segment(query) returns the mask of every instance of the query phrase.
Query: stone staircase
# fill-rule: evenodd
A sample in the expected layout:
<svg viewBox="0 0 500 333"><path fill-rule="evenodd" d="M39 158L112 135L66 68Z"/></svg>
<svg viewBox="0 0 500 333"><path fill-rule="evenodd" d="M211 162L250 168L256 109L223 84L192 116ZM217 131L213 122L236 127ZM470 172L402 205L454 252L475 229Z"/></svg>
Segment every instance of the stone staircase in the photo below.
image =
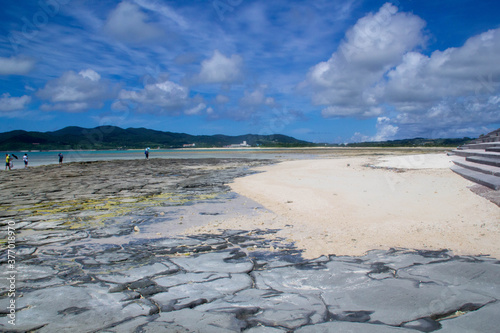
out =
<svg viewBox="0 0 500 333"><path fill-rule="evenodd" d="M459 147L452 151L454 165L451 168L451 170L467 179L495 190L500 190L500 128L467 144Z"/></svg>

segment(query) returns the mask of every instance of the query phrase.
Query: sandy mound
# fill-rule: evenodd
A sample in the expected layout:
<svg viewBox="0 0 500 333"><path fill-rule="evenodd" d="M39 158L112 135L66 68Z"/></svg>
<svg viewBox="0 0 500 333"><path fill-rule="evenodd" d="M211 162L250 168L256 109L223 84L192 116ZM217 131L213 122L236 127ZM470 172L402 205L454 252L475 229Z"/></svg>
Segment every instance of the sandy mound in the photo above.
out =
<svg viewBox="0 0 500 333"><path fill-rule="evenodd" d="M499 235L500 209L489 201L472 193L467 187L473 184L448 170L449 159L444 153L418 156L385 157L381 160L373 157L359 157L336 159L290 161L258 169L265 172L237 179L231 185L233 190L261 204L271 211L257 216L220 221L219 228L280 228L279 236L296 242L297 246L305 250L305 257L315 257L325 254L348 255L363 255L367 250L397 247L420 249L450 249L457 254L487 254L500 258Z"/></svg>

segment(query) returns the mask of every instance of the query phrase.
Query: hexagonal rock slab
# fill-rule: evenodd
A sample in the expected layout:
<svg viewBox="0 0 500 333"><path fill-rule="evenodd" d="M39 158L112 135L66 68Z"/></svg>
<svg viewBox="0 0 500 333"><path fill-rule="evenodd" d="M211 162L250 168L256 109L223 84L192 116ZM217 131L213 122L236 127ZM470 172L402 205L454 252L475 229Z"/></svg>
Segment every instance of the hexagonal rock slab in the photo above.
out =
<svg viewBox="0 0 500 333"><path fill-rule="evenodd" d="M253 270L254 265L250 259L243 253L236 251L222 251L220 252L214 252L186 257L179 257L171 258L171 261L188 272L207 272L230 273L247 273Z"/></svg>
<svg viewBox="0 0 500 333"><path fill-rule="evenodd" d="M213 301L219 298L233 294L244 289L251 288L253 281L247 274L231 274L226 277L218 278L212 280L182 284L169 288L168 292L158 293L151 298L161 306L161 311L170 311L177 310Z"/></svg>
<svg viewBox="0 0 500 333"><path fill-rule="evenodd" d="M388 279L380 281L376 280L349 288L323 293L323 297L331 313L343 321L353 312L363 311L370 313L366 321L383 323L389 325L397 326L405 322L455 311L470 303L485 304L495 300L494 298L471 292L454 287L444 287L433 284L419 284L415 281L398 279Z"/></svg>
<svg viewBox="0 0 500 333"><path fill-rule="evenodd" d="M468 262L464 260L456 260L440 263L414 266L403 269L398 272L399 278L408 278L417 279L423 282L430 282L437 283L444 286L461 286L467 290L494 297L500 300L500 265L498 261L485 258L484 261L476 260Z"/></svg>
<svg viewBox="0 0 500 333"><path fill-rule="evenodd" d="M17 307L24 310L16 312L16 326L8 325L8 317L0 317L0 329L11 332L13 328L18 332L31 331L37 329L38 333L67 332L81 331L81 327L88 331L99 330L128 319L143 315L150 315L157 311L156 306L147 300L138 300L130 302L122 302L123 295L108 293L108 287L101 287L97 283L85 286L66 286L42 289L27 293L22 297L17 299Z"/></svg>
<svg viewBox="0 0 500 333"><path fill-rule="evenodd" d="M245 317L250 324L260 324L266 326L283 327L289 329L295 329L309 323L315 324L327 320L327 308L318 295L291 293L283 293L269 290L247 289L236 294L210 303L199 306L197 310L202 311L222 313L231 313L236 317L240 318Z"/></svg>
<svg viewBox="0 0 500 333"><path fill-rule="evenodd" d="M141 332L147 333L160 332L193 332L216 333L228 333L241 332L241 329L246 326L244 322L236 318L232 314L218 313L202 312L192 309L184 309L182 310L173 312L161 313L158 318L148 324L141 327Z"/></svg>
<svg viewBox="0 0 500 333"><path fill-rule="evenodd" d="M180 269L171 263L167 261L163 263L156 263L128 269L129 270L124 269L114 273L110 274L97 275L97 278L102 281L122 284L129 283L162 274L162 275L171 274L176 272Z"/></svg>

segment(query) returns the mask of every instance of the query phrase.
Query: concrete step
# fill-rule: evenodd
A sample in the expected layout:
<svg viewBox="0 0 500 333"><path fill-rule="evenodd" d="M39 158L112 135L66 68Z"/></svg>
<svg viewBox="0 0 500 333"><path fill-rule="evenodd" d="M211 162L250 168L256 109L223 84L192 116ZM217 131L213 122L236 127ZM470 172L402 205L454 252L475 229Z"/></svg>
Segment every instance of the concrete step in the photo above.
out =
<svg viewBox="0 0 500 333"><path fill-rule="evenodd" d="M489 175L479 172L464 168L457 165L451 167L452 171L473 182L486 186L495 190L500 190L500 177L495 176L493 175Z"/></svg>
<svg viewBox="0 0 500 333"><path fill-rule="evenodd" d="M500 136L496 135L494 136L490 136L482 138L477 139L472 142L473 143L485 143L500 142Z"/></svg>
<svg viewBox="0 0 500 333"><path fill-rule="evenodd" d="M497 157L488 157L476 156L472 156L466 157L466 161L473 162L471 163L476 163L480 164L493 166L496 167L500 167L500 155Z"/></svg>
<svg viewBox="0 0 500 333"><path fill-rule="evenodd" d="M485 151L488 152L495 152L500 153L500 147L496 147L494 148L486 148Z"/></svg>
<svg viewBox="0 0 500 333"><path fill-rule="evenodd" d="M451 151L456 155L465 157L474 156L478 156L492 158L499 158L500 154L496 152L487 152L483 149L477 149L457 150L459 149Z"/></svg>
<svg viewBox="0 0 500 333"><path fill-rule="evenodd" d="M483 164L479 164L474 162L472 162L461 157L458 157L452 160L455 165L471 170L495 176L500 177L500 166L495 166Z"/></svg>
<svg viewBox="0 0 500 333"><path fill-rule="evenodd" d="M461 150L474 149L481 149L496 148L500 148L500 142L492 142L488 143L484 143L470 144L466 144L457 148L457 149Z"/></svg>

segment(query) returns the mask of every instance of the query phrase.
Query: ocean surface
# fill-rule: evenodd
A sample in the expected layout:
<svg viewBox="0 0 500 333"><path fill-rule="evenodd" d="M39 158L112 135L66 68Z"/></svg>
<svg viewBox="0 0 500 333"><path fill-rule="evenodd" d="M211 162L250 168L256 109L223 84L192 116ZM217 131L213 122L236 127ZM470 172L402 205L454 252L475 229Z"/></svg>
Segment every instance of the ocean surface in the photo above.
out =
<svg viewBox="0 0 500 333"><path fill-rule="evenodd" d="M261 159L275 159L279 158L292 159L314 158L314 152L309 153L302 150L298 151L291 149L260 149L255 149L172 149L150 150L149 159L160 158L166 159L171 158L181 158L185 159L200 158L238 158ZM32 152L8 151L1 152L3 159L6 153L13 154L19 158L14 160L14 168L24 168L23 155L27 153L30 167L43 165L58 164L59 162L58 154L61 152L64 156L63 163L97 161L121 160L138 159L145 159L145 155L143 150L106 150L102 151L36 151Z"/></svg>

